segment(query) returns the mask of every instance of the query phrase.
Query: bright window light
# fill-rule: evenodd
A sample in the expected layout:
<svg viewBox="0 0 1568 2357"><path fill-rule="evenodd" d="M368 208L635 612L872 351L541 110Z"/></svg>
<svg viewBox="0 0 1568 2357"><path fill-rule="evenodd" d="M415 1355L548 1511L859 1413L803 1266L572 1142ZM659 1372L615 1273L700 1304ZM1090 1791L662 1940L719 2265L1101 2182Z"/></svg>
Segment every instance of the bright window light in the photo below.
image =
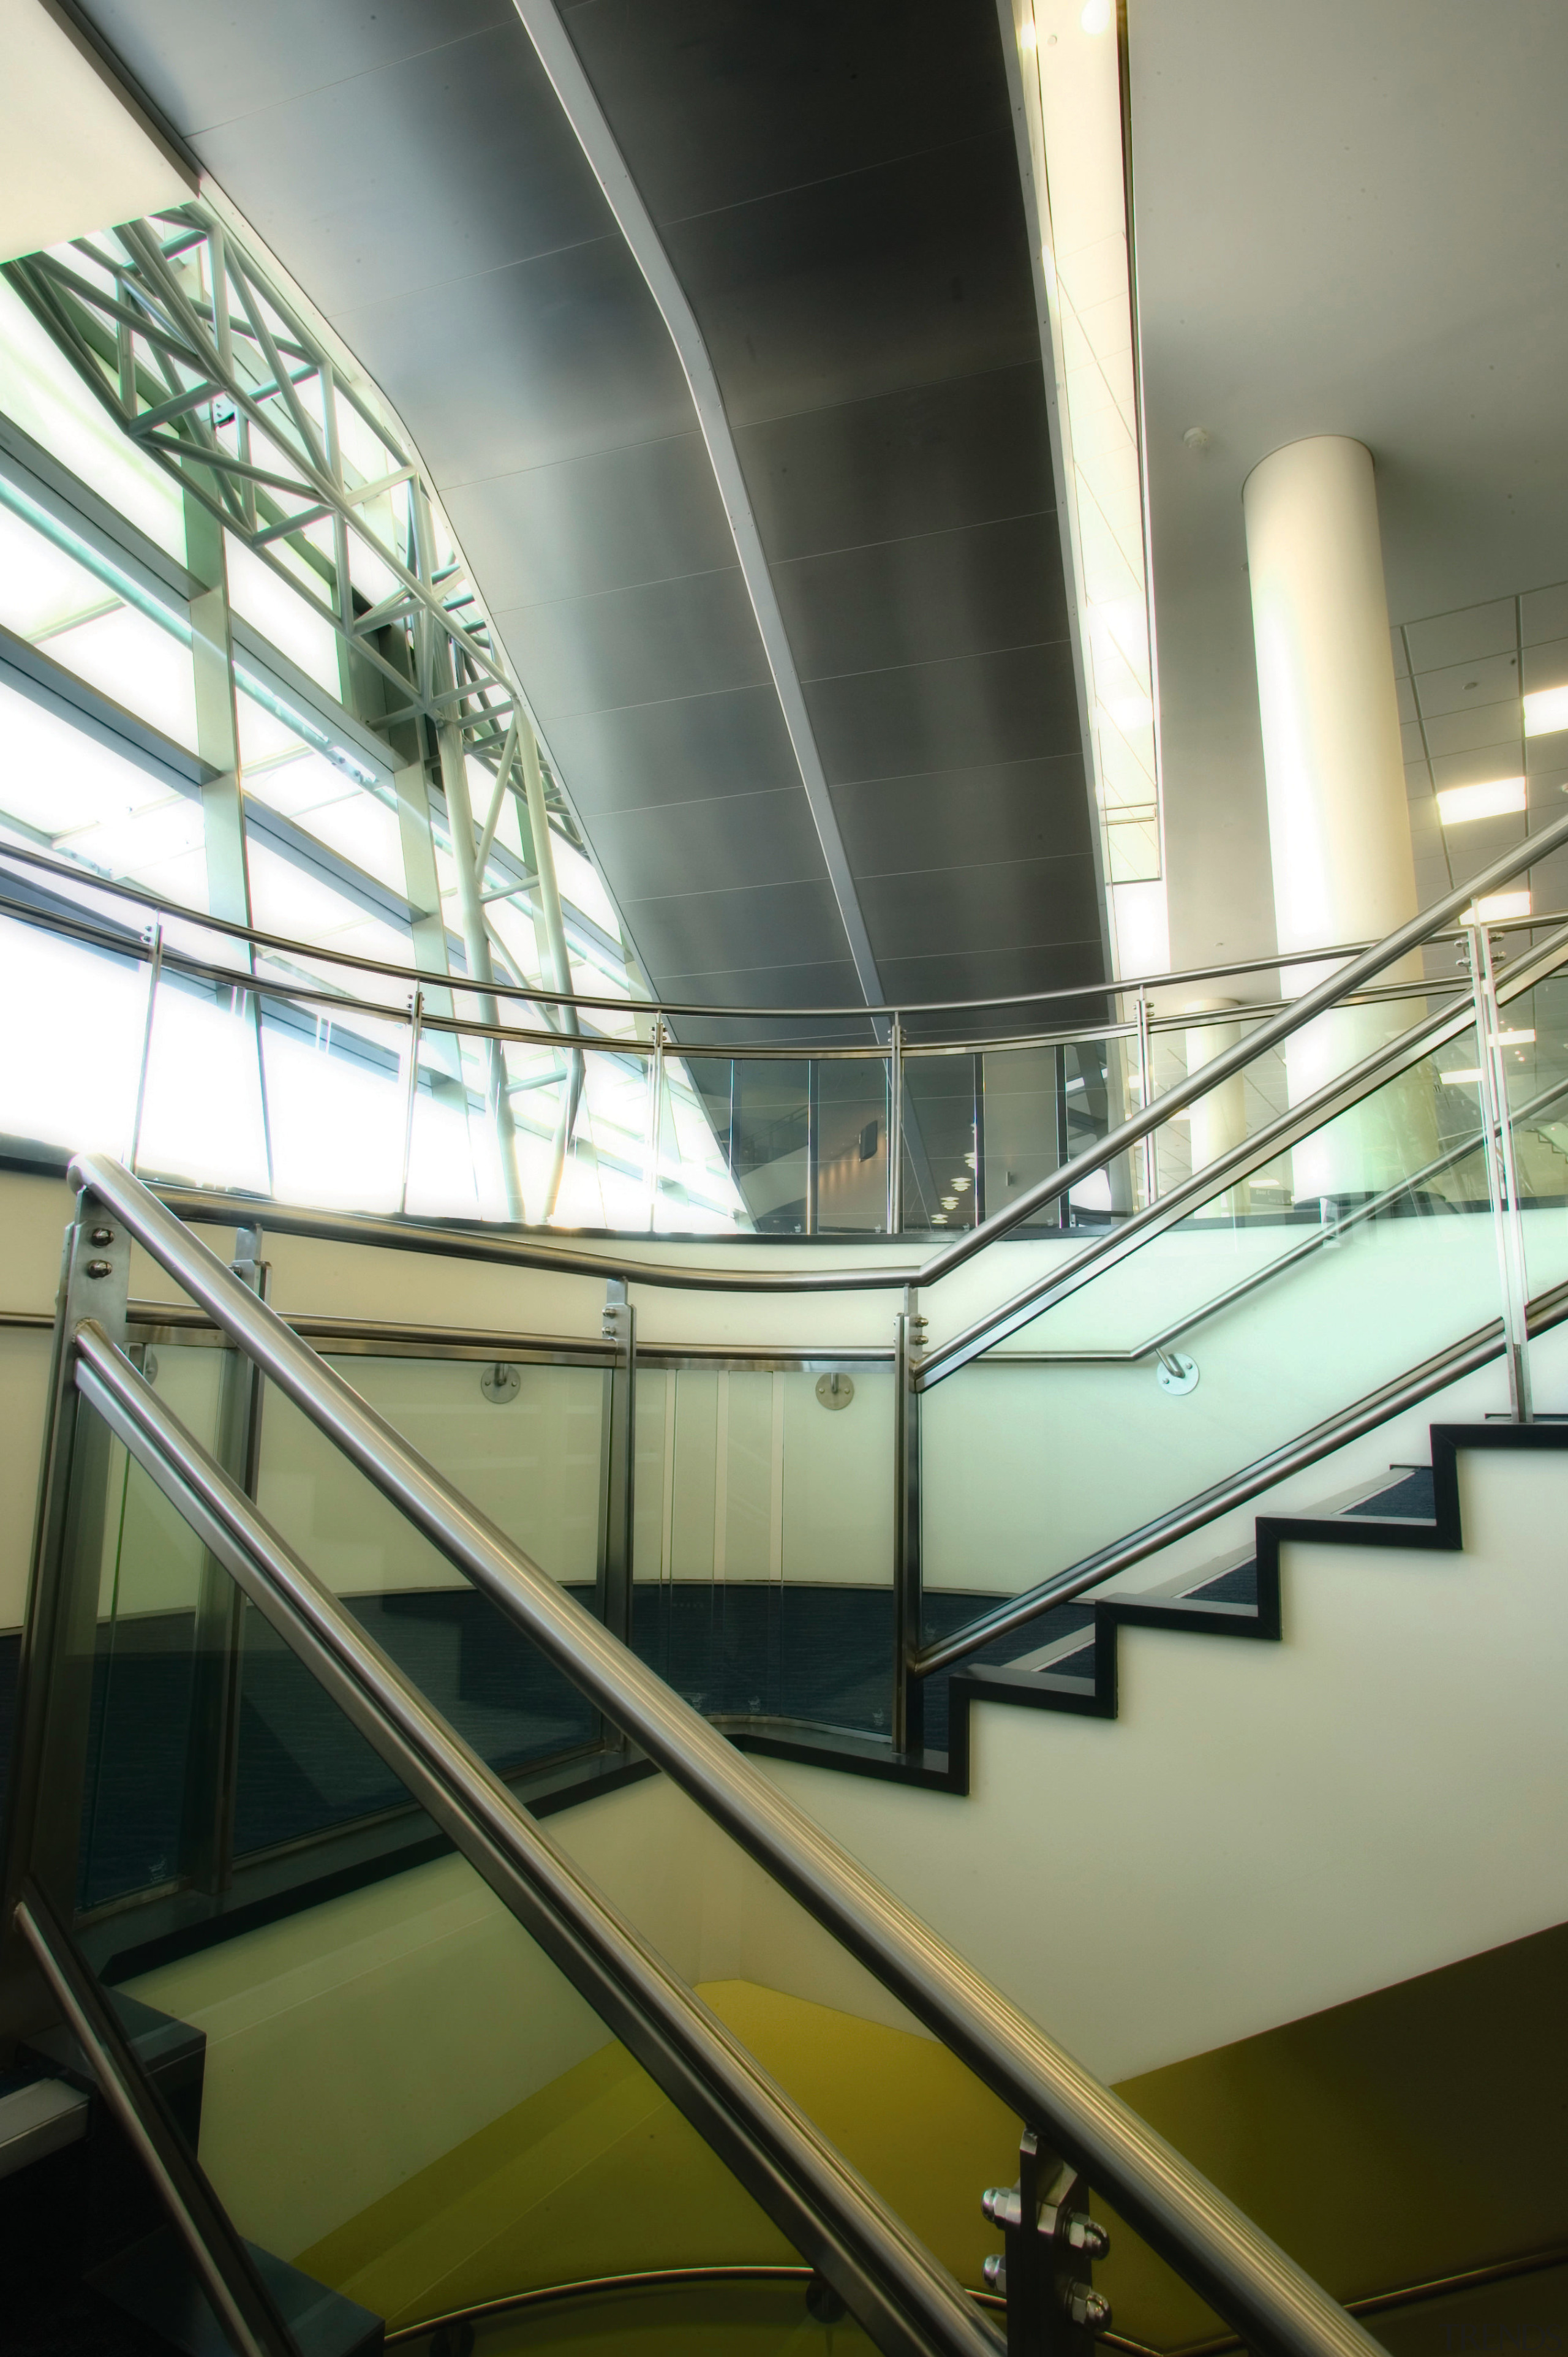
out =
<svg viewBox="0 0 1568 2357"><path fill-rule="evenodd" d="M1079 18L1082 30L1091 35L1101 35L1110 28L1112 14L1111 0L1087 0Z"/></svg>
<svg viewBox="0 0 1568 2357"><path fill-rule="evenodd" d="M1464 924L1503 922L1530 916L1531 912L1531 896L1528 890L1499 893L1484 899L1477 904L1473 904L1463 912L1460 920Z"/></svg>
<svg viewBox="0 0 1568 2357"><path fill-rule="evenodd" d="M1522 776L1462 786L1439 791L1436 797L1440 820L1445 827L1496 816L1525 811L1527 800L1526 780Z"/></svg>
<svg viewBox="0 0 1568 2357"><path fill-rule="evenodd" d="M1527 737L1568 728L1568 683L1526 694L1523 698L1524 731Z"/></svg>

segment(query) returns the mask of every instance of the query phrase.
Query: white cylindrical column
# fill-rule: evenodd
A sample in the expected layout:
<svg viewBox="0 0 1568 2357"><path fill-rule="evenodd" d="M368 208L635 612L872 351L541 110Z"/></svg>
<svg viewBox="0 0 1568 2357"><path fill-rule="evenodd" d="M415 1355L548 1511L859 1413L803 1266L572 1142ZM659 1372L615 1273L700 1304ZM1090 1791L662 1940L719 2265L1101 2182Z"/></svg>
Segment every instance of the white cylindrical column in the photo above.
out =
<svg viewBox="0 0 1568 2357"><path fill-rule="evenodd" d="M1359 441L1322 435L1273 451L1248 477L1243 496L1265 768L1278 946L1282 952L1380 938L1412 916L1418 908L1371 455ZM1388 1185L1410 1164L1407 1110L1390 1126L1391 1102L1372 1119L1342 1116L1329 1132L1294 1150L1294 1195L1359 1194ZM1408 1024L1416 1010L1397 1006L1335 1013L1296 1036L1287 1046L1287 1086L1294 1103ZM1299 995L1332 968L1306 963L1281 975L1285 996ZM1416 979L1423 971L1419 952L1386 979Z"/></svg>
<svg viewBox="0 0 1568 2357"><path fill-rule="evenodd" d="M1245 1075L1238 1071L1194 1103L1190 1109L1191 1168L1196 1174L1242 1142L1246 1135ZM1187 1073L1195 1073L1234 1046L1240 1036L1240 1024L1217 1022L1192 1027L1185 1032ZM1233 998L1200 998L1187 1002L1182 1011L1190 1014L1217 1012L1237 1008L1240 1003Z"/></svg>

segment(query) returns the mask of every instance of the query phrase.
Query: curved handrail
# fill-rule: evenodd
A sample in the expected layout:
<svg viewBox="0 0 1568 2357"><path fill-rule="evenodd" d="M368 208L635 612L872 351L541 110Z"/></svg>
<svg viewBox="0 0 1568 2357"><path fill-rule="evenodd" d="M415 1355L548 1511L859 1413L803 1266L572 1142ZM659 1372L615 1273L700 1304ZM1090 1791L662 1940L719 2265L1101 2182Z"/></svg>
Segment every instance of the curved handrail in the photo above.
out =
<svg viewBox="0 0 1568 2357"><path fill-rule="evenodd" d="M1313 2281L1111 2092L1023 2015L823 1832L699 1715L582 1609L449 1484L145 1188L109 1157L87 1156L72 1163L75 1181L132 1235L398 1510L540 1647L541 1651L1015 2112L1035 2124L1256 2349L1284 2357L1371 2357L1368 2338Z"/></svg>
<svg viewBox="0 0 1568 2357"><path fill-rule="evenodd" d="M1079 998L1134 996L1209 982L1331 963L1363 954L1380 944L1362 940L1193 968L974 999L878 1005L761 1007L603 996L496 980L493 996L544 1005L624 1014L629 1006L640 1014L734 1020L866 1020L877 1017L970 1014L997 1008ZM302 941L214 916L132 882L91 874L79 865L30 846L0 843L0 860L13 860L219 935L251 949L319 960L353 971L427 987L433 978L430 971ZM476 987L461 974L438 977L458 992ZM1553 920L1546 918L1511 920L1495 930L1520 930ZM1532 838L1525 866L1542 855L1544 835ZM1484 889L1491 870L1471 888Z"/></svg>

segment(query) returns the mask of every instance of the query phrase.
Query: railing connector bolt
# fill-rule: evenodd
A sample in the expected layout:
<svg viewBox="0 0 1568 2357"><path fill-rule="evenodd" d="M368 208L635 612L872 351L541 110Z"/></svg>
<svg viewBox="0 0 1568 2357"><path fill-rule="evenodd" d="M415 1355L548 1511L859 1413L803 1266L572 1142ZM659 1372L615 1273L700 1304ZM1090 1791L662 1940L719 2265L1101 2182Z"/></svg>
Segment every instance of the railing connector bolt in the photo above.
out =
<svg viewBox="0 0 1568 2357"><path fill-rule="evenodd" d="M1020 2214L1020 2200L1018 2188L995 2187L986 2190L982 2196L983 2213L991 2222L1005 2227L1016 2226Z"/></svg>
<svg viewBox="0 0 1568 2357"><path fill-rule="evenodd" d="M114 1242L114 1231L107 1226L101 1225L90 1230L90 1240L92 1244L98 1246L107 1246Z"/></svg>
<svg viewBox="0 0 1568 2357"><path fill-rule="evenodd" d="M1093 2333L1104 2332L1112 2323L1111 2303L1087 2283L1076 2282L1066 2287L1065 2307L1073 2323Z"/></svg>
<svg viewBox="0 0 1568 2357"><path fill-rule="evenodd" d="M986 2284L993 2292L1004 2295L1006 2288L1006 2272L1004 2256L1001 2255L991 2255L984 2259L983 2271Z"/></svg>
<svg viewBox="0 0 1568 2357"><path fill-rule="evenodd" d="M113 1273L113 1264L106 1260L95 1259L86 1263L85 1275L91 1279L102 1279L111 1276Z"/></svg>

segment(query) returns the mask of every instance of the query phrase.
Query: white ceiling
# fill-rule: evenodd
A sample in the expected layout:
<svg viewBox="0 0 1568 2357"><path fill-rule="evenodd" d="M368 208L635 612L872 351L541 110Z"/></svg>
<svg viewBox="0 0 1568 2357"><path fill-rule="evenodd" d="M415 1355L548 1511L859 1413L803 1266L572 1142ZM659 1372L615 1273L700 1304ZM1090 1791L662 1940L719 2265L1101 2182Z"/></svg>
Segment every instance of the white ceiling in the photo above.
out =
<svg viewBox="0 0 1568 2357"><path fill-rule="evenodd" d="M1267 840L1240 500L1246 473L1274 447L1306 435L1342 432L1365 441L1377 464L1391 617L1396 625L1530 593L1568 575L1568 10L1551 0L1128 0L1136 242L1160 683L1174 964L1262 952L1273 946ZM1433 790L1426 752L1412 740L1412 793ZM1434 892L1439 868L1428 830L1423 878ZM1193 425L1210 436L1201 452L1183 444ZM1520 616L1501 637L1517 649Z"/></svg>

